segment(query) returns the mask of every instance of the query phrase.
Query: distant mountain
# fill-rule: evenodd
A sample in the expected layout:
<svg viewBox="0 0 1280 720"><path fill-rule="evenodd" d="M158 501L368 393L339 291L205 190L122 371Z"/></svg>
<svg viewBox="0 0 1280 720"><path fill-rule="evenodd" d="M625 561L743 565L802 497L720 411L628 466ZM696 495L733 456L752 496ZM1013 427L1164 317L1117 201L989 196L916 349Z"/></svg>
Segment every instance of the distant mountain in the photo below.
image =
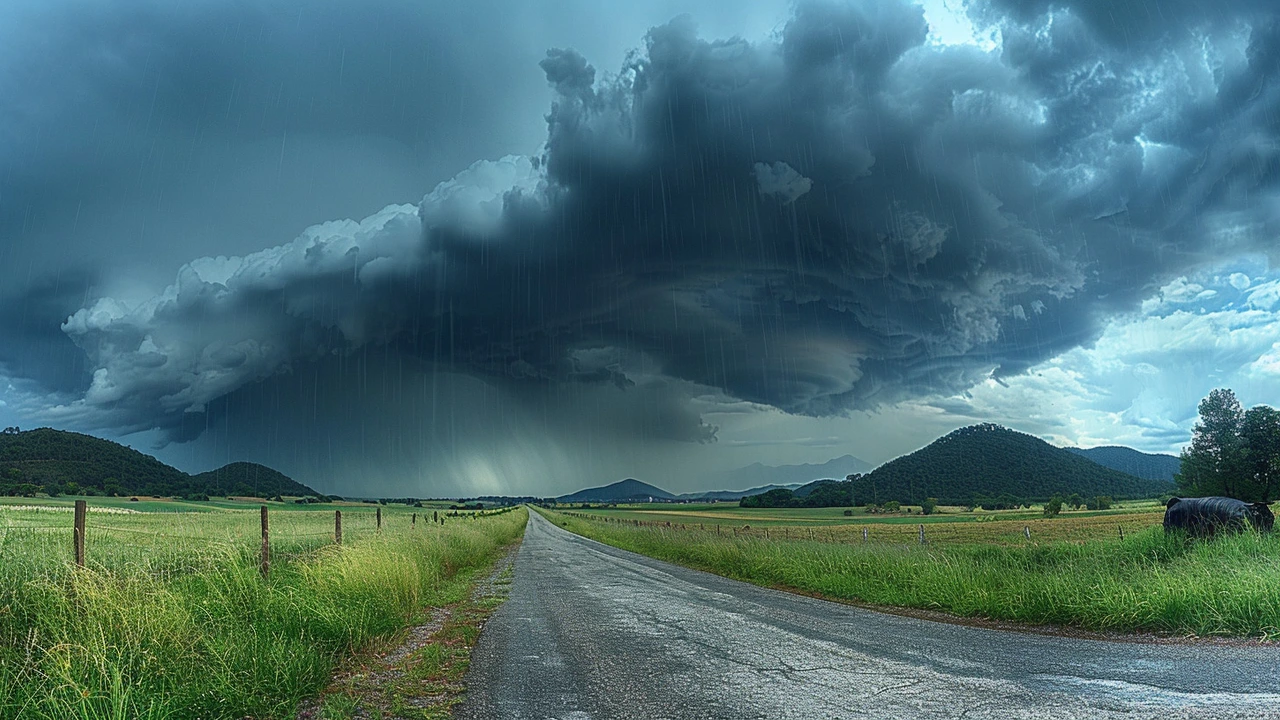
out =
<svg viewBox="0 0 1280 720"><path fill-rule="evenodd" d="M1174 455L1145 453L1125 446L1102 446L1087 449L1077 448L1065 448L1069 451L1085 457L1103 466L1145 479L1174 483L1174 477L1180 470L1181 460Z"/></svg>
<svg viewBox="0 0 1280 720"><path fill-rule="evenodd" d="M827 479L816 480L794 489L793 494L796 497L807 497L820 488L840 482L844 482L843 477L841 480Z"/></svg>
<svg viewBox="0 0 1280 720"><path fill-rule="evenodd" d="M196 486L204 488L199 492L211 495L241 495L257 497L272 497L277 495L304 496L320 495L316 491L267 466L249 462L235 462L214 470L193 476L191 480Z"/></svg>
<svg viewBox="0 0 1280 720"><path fill-rule="evenodd" d="M259 487L272 492L264 494L318 495L315 491L263 466L246 463L235 463L212 473L206 473L193 477L150 456L121 444L78 433L42 428L28 431L0 433L0 494L30 494L34 493L181 496L196 494L224 495L227 488L235 489L237 494L255 494L251 492L239 493L238 481L251 481L247 488Z"/></svg>
<svg viewBox="0 0 1280 720"><path fill-rule="evenodd" d="M958 429L917 451L889 462L855 481L854 496L858 503L895 500L916 505L928 497L933 497L945 504L967 503L979 497L996 497L1004 493L1018 498L1041 500L1056 494L1107 495L1117 498L1152 497L1173 488L1170 482L1141 478L1105 467L1080 455L1052 445L1036 437L992 424L982 424Z"/></svg>
<svg viewBox="0 0 1280 720"><path fill-rule="evenodd" d="M620 502L647 502L651 499L674 500L676 496L659 488L637 480L629 478L606 486L585 489L557 498L557 502L563 503Z"/></svg>
<svg viewBox="0 0 1280 720"><path fill-rule="evenodd" d="M801 486L794 483L786 485L769 485L738 491L717 491L686 493L681 494L677 497L682 500L730 501L739 500L743 497L751 495L760 494L779 488L793 490Z"/></svg>
<svg viewBox="0 0 1280 720"><path fill-rule="evenodd" d="M851 455L845 455L820 464L805 464L773 466L756 463L734 470L715 474L705 479L702 484L714 487L754 487L748 494L754 494L771 489L767 486L795 488L820 479L844 480L848 474L863 473L871 469L871 464Z"/></svg>

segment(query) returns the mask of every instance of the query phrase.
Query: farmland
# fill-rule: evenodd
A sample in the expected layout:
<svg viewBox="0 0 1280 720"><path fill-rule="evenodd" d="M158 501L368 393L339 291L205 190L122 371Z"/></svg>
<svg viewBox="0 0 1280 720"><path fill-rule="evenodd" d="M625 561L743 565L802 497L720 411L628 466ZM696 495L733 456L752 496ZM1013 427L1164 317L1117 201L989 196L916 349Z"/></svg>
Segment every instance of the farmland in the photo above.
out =
<svg viewBox="0 0 1280 720"><path fill-rule="evenodd" d="M362 503L318 504L270 503L269 573L261 576L260 502L234 501L194 502L92 498L86 522L84 568L72 563L72 500L41 498L0 502L0 717L51 718L292 717L298 702L326 686L336 663L401 629L426 608L448 605L465 597L471 580L522 534L526 511L449 518L444 525L430 523L432 507L382 506L382 529L377 528L377 506ZM334 510L342 510L343 544L334 543Z"/></svg>
<svg viewBox="0 0 1280 720"><path fill-rule="evenodd" d="M1195 542L1162 533L1158 504L1135 503L1107 511L1066 513L1054 519L1029 511L965 512L952 507L940 515L844 515L841 509L748 510L735 507L657 506L609 509L544 511L556 525L617 547L751 583L813 594L836 600L939 611L963 617L1076 627L1090 630L1280 638L1280 536L1248 533L1211 542ZM918 541L921 525L925 530L925 544Z"/></svg>

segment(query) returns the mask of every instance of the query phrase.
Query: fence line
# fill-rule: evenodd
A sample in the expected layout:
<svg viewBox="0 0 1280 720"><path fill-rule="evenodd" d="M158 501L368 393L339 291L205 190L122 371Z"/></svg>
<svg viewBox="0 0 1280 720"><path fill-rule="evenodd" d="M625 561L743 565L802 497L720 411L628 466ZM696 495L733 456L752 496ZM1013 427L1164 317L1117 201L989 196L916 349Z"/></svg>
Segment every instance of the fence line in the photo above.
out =
<svg viewBox="0 0 1280 720"><path fill-rule="evenodd" d="M803 528L792 526L774 526L772 536L768 525L752 528L750 524L716 523L713 530L708 530L705 523L682 523L665 520L644 520L556 509L555 513L592 522L657 529L661 531L673 530L722 535L722 525L731 528L733 536L763 539L806 540L829 543L845 543L853 541L859 529L863 543L873 540L889 540L901 543L910 543L914 534L916 543L924 545L938 541L947 542L973 542L972 531L993 522L1009 524L995 534L1011 541L1020 535L1029 543L1035 540L1031 525L1023 524L1020 530L1015 526L1026 521L1017 519L952 522L934 522L918 525L913 529L908 523L843 523ZM1117 528L1120 541L1125 539L1125 524L1110 525L1114 517L1084 526L1078 526L1073 529L1085 531L1086 539L1101 539L1107 526ZM1147 526L1134 514L1119 516L1130 520L1130 531ZM1077 540L1050 531L1048 540ZM1044 523L1058 523L1058 519L1044 519ZM988 542L993 538L982 538Z"/></svg>
<svg viewBox="0 0 1280 720"><path fill-rule="evenodd" d="M86 519L88 512L87 500L75 500L72 527L72 548L75 566L82 567L86 566L86 545L87 531L91 529L95 532L121 532L170 539L183 539L195 542L224 544L234 548L234 537L223 540L211 537L186 535L134 528L88 525ZM260 508L260 529L259 572L265 579L270 573L272 550L269 507L263 504ZM334 531L297 533L283 532L276 534L276 544L286 544L296 539L321 536L333 538L333 546L343 545L343 519L341 510L334 510ZM446 522L446 517L467 517L471 519L496 516L514 510L519 506L508 506L495 511L475 511L463 515L457 512L441 514L433 510L431 523L443 526ZM33 529L66 530L66 525L10 525L0 526L7 533L13 530ZM381 534L383 525L382 508L378 506L373 514L375 523L374 532ZM411 514L410 530L417 530L417 512ZM301 557L310 553L295 553L283 552L284 557ZM286 511L285 517L292 517L295 511ZM153 513L138 513L144 517Z"/></svg>

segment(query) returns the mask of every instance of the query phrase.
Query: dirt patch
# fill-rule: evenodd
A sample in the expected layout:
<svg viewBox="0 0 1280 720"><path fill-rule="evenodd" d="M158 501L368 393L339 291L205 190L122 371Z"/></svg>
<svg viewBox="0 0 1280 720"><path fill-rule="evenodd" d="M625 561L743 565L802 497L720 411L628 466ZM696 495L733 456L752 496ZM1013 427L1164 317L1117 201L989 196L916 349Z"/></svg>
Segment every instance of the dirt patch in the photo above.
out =
<svg viewBox="0 0 1280 720"><path fill-rule="evenodd" d="M515 558L520 546L518 542L508 548L489 570L476 579L466 600L446 607L428 608L419 622L401 633L385 646L353 657L334 674L330 684L318 698L304 702L296 715L297 720L376 720L447 718L465 695L464 679L469 664L470 654L487 618L506 598L511 584Z"/></svg>

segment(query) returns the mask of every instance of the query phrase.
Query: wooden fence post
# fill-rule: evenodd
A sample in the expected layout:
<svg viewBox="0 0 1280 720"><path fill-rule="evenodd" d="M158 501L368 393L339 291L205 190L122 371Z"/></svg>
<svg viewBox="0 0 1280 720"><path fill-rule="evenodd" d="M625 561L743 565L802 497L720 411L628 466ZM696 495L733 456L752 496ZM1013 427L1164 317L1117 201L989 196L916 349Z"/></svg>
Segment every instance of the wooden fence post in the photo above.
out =
<svg viewBox="0 0 1280 720"><path fill-rule="evenodd" d="M925 544L926 540L925 539L925 528L922 523L919 527L919 540L920 544Z"/></svg>
<svg viewBox="0 0 1280 720"><path fill-rule="evenodd" d="M862 540L864 543L867 542L868 538L868 530L865 526L863 529L862 527Z"/></svg>
<svg viewBox="0 0 1280 720"><path fill-rule="evenodd" d="M338 546L342 545L342 516L340 510L335 510L335 541Z"/></svg>
<svg viewBox="0 0 1280 720"><path fill-rule="evenodd" d="M1124 536L1123 527L1118 525L1119 531L1119 537L1122 542L1124 540Z"/></svg>
<svg viewBox="0 0 1280 720"><path fill-rule="evenodd" d="M85 563L85 539L87 504L86 500L76 500L74 507L74 523L73 538L75 562L77 566L83 567Z"/></svg>
<svg viewBox="0 0 1280 720"><path fill-rule="evenodd" d="M1031 532L1029 526L1024 526L1024 533L1025 537L1029 542L1031 539Z"/></svg>
<svg viewBox="0 0 1280 720"><path fill-rule="evenodd" d="M379 506L376 510L376 521L377 531L380 532L382 525L382 514L381 509Z"/></svg>
<svg viewBox="0 0 1280 720"><path fill-rule="evenodd" d="M261 550L260 573L264 578L268 576L269 572L269 536L268 513L268 507L263 505L260 512L261 516Z"/></svg>
<svg viewBox="0 0 1280 720"><path fill-rule="evenodd" d="M411 526L412 528L416 529L416 513L413 513L412 516L411 522Z"/></svg>
<svg viewBox="0 0 1280 720"><path fill-rule="evenodd" d="M437 511L433 511L433 524L438 524L439 522L439 516Z"/></svg>

